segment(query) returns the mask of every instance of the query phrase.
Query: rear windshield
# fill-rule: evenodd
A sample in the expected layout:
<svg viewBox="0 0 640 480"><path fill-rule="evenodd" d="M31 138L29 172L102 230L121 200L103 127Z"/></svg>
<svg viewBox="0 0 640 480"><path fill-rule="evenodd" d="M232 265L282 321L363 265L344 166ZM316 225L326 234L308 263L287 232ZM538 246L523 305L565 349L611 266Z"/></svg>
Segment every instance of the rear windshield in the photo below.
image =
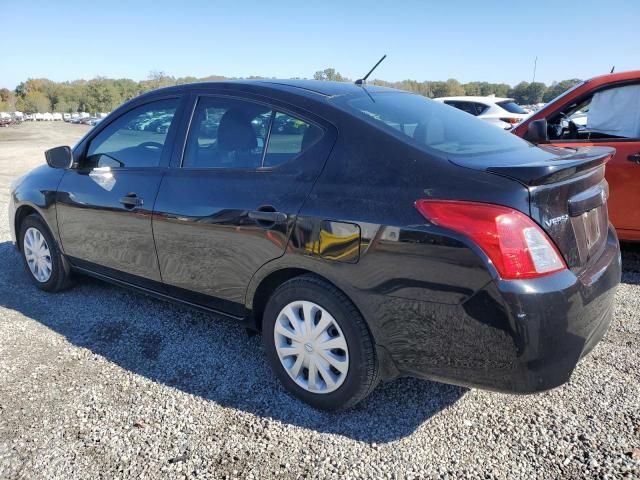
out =
<svg viewBox="0 0 640 480"><path fill-rule="evenodd" d="M526 114L527 112L520 106L516 103L512 101L504 101L500 102L497 102L497 105L511 113L520 114Z"/></svg>
<svg viewBox="0 0 640 480"><path fill-rule="evenodd" d="M459 110L419 95L399 92L374 93L356 97L337 97L335 100L338 106L373 125L386 131L403 140L408 141L428 151L435 151L451 155L470 155L529 148L530 144L518 137L508 132Z"/></svg>

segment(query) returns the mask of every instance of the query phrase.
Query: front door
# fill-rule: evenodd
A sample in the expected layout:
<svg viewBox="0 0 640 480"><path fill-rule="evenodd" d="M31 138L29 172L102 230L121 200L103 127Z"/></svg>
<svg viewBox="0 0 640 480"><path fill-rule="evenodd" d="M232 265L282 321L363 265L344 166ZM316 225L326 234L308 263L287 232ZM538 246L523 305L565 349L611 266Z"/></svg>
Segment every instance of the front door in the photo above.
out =
<svg viewBox="0 0 640 480"><path fill-rule="evenodd" d="M181 160L165 175L160 188L153 215L153 227L162 278L170 292L196 303L228 313L242 315L247 286L254 273L267 262L283 254L297 215L325 161L335 138L335 132L328 126L258 102L218 96L203 96L197 100Z"/></svg>
<svg viewBox="0 0 640 480"><path fill-rule="evenodd" d="M170 149L167 140L179 101L176 97L147 103L130 110L103 127L88 143L85 154L81 156L78 167L66 172L60 184L57 195L57 216L63 250L74 265L87 268L111 275L122 276L134 283L142 283L146 280L161 281L151 226L151 214L160 183L169 161Z"/></svg>
<svg viewBox="0 0 640 480"><path fill-rule="evenodd" d="M616 153L605 169L610 191L608 203L609 217L622 240L640 241L640 208L636 208L640 201L640 83L609 86L590 92L558 111L552 113L546 118L550 127L551 145L561 147L609 146L616 149Z"/></svg>

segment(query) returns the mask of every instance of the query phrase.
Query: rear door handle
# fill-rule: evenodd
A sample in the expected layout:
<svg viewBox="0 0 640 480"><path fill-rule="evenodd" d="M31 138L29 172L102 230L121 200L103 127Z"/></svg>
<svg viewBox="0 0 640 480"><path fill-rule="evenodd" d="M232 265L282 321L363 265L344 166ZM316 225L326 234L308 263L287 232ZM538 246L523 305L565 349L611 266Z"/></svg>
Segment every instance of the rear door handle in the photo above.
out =
<svg viewBox="0 0 640 480"><path fill-rule="evenodd" d="M640 164L640 152L638 153L629 155L628 158L628 160L637 164Z"/></svg>
<svg viewBox="0 0 640 480"><path fill-rule="evenodd" d="M134 193L130 193L125 196L121 198L120 198L119 202L128 208L131 208L143 205L143 199L137 196L138 195Z"/></svg>
<svg viewBox="0 0 640 480"><path fill-rule="evenodd" d="M285 213L274 211L265 211L258 210L254 211L249 211L247 216L251 219L259 222L270 223L282 223L287 220L287 216Z"/></svg>

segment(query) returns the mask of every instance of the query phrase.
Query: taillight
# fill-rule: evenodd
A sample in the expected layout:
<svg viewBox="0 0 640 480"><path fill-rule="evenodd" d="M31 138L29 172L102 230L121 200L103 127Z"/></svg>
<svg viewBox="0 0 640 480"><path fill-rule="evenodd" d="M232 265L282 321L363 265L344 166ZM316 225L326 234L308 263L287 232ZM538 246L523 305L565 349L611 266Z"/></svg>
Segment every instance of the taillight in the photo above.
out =
<svg viewBox="0 0 640 480"><path fill-rule="evenodd" d="M460 201L418 200L415 204L419 212L431 223L456 231L470 238L484 251L494 265L502 279L519 279L541 277L565 269L566 265L557 249L544 232L531 218L516 210L507 207L484 203Z"/></svg>
<svg viewBox="0 0 640 480"><path fill-rule="evenodd" d="M514 125L520 122L522 120L518 118L508 117L504 117L506 118L500 118L500 120L504 122L509 123L512 125Z"/></svg>

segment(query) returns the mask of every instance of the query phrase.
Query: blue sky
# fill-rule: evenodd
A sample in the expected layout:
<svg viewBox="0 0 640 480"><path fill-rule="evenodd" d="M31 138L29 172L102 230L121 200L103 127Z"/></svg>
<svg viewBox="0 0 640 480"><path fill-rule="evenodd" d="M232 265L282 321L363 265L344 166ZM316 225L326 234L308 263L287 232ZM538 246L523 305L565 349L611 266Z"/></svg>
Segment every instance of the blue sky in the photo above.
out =
<svg viewBox="0 0 640 480"><path fill-rule="evenodd" d="M161 1L18 1L0 0L0 31L3 44L0 60L0 87L13 88L25 78L47 77L57 81L98 77L145 79L153 69L177 76L217 74L231 76L311 77L315 71L331 66L352 79L363 75L384 52L389 56L373 77L389 80L441 80L454 77L463 82L481 80L514 84L522 80L531 81L534 57L539 56L536 79L547 83L572 77L585 78L608 72L613 64L617 71L640 69L640 0L524 1L357 1L311 0Z"/></svg>

